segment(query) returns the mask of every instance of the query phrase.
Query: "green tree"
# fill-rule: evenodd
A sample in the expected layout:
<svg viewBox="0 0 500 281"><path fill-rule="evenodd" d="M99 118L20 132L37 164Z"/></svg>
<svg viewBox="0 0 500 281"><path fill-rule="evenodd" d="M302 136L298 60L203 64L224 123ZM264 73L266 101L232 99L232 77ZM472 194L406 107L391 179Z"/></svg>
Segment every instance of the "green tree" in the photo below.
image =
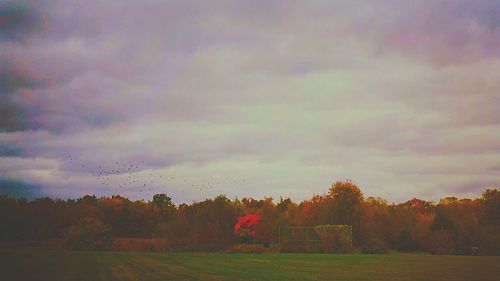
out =
<svg viewBox="0 0 500 281"><path fill-rule="evenodd" d="M153 202L152 200L153 206L154 206L158 208L168 207L172 207L173 205L172 200L171 202L171 197L170 197L165 194L161 193L159 194L155 194L153 197Z"/></svg>
<svg viewBox="0 0 500 281"><path fill-rule="evenodd" d="M487 189L482 195L481 199L484 210L482 218L483 230L482 239L482 250L484 253L491 254L500 255L500 190L494 189Z"/></svg>
<svg viewBox="0 0 500 281"><path fill-rule="evenodd" d="M487 189L482 195L482 200L484 207L483 222L492 226L500 227L500 190L494 189Z"/></svg>

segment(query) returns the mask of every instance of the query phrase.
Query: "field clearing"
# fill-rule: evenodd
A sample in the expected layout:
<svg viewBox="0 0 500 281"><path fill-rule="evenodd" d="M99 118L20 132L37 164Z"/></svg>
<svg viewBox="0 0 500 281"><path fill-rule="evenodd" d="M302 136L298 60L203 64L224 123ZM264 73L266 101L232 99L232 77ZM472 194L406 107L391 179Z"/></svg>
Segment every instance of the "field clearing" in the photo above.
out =
<svg viewBox="0 0 500 281"><path fill-rule="evenodd" d="M207 253L148 253L126 252L96 252L48 250L29 248L11 249L0 249L0 280L49 280L53 281L62 280L84 280L88 281L109 280L244 280L413 280L499 280L500 272L500 257L460 256L437 256L425 254L350 255L337 254L245 254Z"/></svg>

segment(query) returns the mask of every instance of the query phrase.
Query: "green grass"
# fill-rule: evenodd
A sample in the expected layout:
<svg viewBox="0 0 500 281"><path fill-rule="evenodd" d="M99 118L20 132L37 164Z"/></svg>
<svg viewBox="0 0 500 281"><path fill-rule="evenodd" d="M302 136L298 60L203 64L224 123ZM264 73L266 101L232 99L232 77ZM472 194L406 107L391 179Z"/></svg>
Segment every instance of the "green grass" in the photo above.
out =
<svg viewBox="0 0 500 281"><path fill-rule="evenodd" d="M104 280L138 280L142 281L155 280L279 280L447 280L499 280L500 272L500 257L440 256L424 254L351 255L317 254L232 254L210 253L146 253L112 252L55 251L21 248L23 249L0 249L0 280L28 280L32 281L43 280L55 281L60 280L70 281L75 280L95 281Z"/></svg>

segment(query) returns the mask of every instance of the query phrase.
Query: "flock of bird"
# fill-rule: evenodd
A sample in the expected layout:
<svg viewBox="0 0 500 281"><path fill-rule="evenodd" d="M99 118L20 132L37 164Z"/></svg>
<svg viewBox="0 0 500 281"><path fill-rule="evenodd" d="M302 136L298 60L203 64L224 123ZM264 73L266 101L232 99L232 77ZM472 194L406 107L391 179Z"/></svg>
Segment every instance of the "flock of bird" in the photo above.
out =
<svg viewBox="0 0 500 281"><path fill-rule="evenodd" d="M234 189L242 189L249 181L245 178L237 178L225 176L223 177L216 177L204 182L196 181L190 178L183 177L174 170L166 172L157 168L150 168L144 160L136 160L105 162L96 165L80 160L75 160L71 154L66 158L73 166L77 165L79 169L90 173L89 175L105 188L116 188L129 191L144 192L158 192L168 187L173 187L178 192L184 193L189 191L194 192L214 193L221 187L230 185Z"/></svg>

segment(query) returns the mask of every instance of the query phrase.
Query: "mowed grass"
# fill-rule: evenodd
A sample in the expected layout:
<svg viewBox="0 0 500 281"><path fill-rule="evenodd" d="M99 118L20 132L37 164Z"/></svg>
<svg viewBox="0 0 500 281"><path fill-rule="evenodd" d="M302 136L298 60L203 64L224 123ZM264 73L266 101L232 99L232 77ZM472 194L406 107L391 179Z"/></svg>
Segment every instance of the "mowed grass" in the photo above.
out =
<svg viewBox="0 0 500 281"><path fill-rule="evenodd" d="M32 281L43 280L65 280L69 281L76 280L94 281L105 280L138 280L142 281L157 280L279 280L367 280L500 280L500 257L444 256L437 256L426 254L389 254L383 255L339 254L254 254L196 253L157 253L111 252L59 251L22 248L24 249L0 249L0 280L28 280Z"/></svg>

